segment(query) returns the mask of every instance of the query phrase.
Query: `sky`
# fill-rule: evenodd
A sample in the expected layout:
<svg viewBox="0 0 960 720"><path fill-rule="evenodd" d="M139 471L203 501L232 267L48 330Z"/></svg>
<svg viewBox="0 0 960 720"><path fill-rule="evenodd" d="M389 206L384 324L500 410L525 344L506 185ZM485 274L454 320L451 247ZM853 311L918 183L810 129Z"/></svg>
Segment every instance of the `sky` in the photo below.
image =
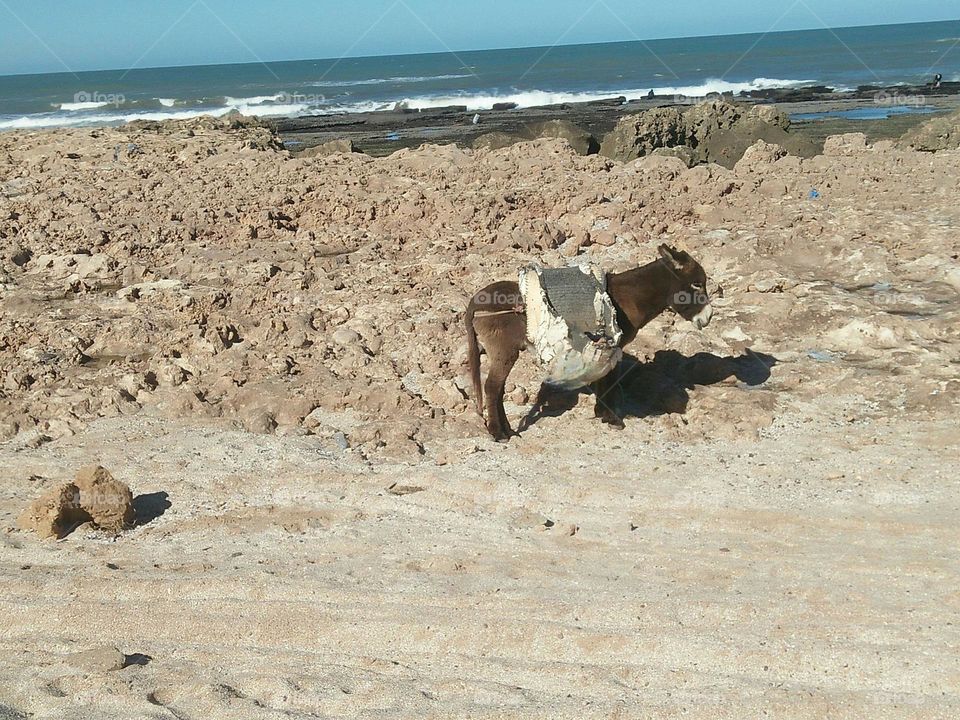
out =
<svg viewBox="0 0 960 720"><path fill-rule="evenodd" d="M306 59L584 43L958 19L958 0L691 0L684 2L636 0L302 0L0 0L0 74L55 72Z"/></svg>

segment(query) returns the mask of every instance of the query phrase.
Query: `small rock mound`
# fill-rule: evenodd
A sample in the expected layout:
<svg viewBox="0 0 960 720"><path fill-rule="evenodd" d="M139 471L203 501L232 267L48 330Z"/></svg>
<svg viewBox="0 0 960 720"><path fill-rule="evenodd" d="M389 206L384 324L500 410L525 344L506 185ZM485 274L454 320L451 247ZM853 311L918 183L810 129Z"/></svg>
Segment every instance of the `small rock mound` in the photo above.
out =
<svg viewBox="0 0 960 720"><path fill-rule="evenodd" d="M52 489L33 502L18 519L18 526L22 529L36 532L43 538L63 538L80 525L88 522L106 532L117 534L133 526L136 519L132 493L127 485L114 479L104 467L90 466L80 469L73 483L67 483Z"/></svg>
<svg viewBox="0 0 960 720"><path fill-rule="evenodd" d="M531 129L532 139L549 138L560 138L566 140L579 155L591 155L599 152L600 146L596 139L589 132L570 122L563 120L552 120L535 125Z"/></svg>
<svg viewBox="0 0 960 720"><path fill-rule="evenodd" d="M307 149L300 153L300 157L320 157L338 154L349 154L361 152L356 147L351 139L341 139L339 140L333 140Z"/></svg>
<svg viewBox="0 0 960 720"><path fill-rule="evenodd" d="M474 150L482 150L491 151L509 147L526 139L518 135L501 132L492 132L481 135L472 142L471 147Z"/></svg>
<svg viewBox="0 0 960 720"><path fill-rule="evenodd" d="M920 151L933 152L941 150L960 149L960 110L944 116L937 117L909 131L903 135L898 144L901 149L912 149Z"/></svg>
<svg viewBox="0 0 960 720"><path fill-rule="evenodd" d="M521 142L526 142L541 139L559 138L565 140L575 152L581 155L593 155L600 151L600 145L594 136L582 128L568 121L562 120L553 120L528 126L523 134L496 132L486 133L476 138L471 145L472 150L496 150L511 146Z"/></svg>
<svg viewBox="0 0 960 720"><path fill-rule="evenodd" d="M853 156L863 154L869 150L866 137L864 133L846 133L848 134L836 135L831 136L826 139L823 151L823 155L836 157L847 156Z"/></svg>

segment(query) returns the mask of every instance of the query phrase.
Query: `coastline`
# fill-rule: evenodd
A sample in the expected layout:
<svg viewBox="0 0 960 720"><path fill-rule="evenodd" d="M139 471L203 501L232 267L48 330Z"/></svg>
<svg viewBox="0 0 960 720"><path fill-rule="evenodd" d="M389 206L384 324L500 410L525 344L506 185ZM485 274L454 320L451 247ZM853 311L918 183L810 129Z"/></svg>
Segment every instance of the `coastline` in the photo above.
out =
<svg viewBox="0 0 960 720"><path fill-rule="evenodd" d="M374 157L382 157L404 148L415 148L426 143L468 146L481 135L491 133L522 134L530 126L552 120L564 120L580 127L599 139L612 130L621 117L663 107L685 107L717 97L748 104L772 104L790 115L857 110L912 107L935 108L937 112L960 109L960 83L954 81L937 88L925 86L862 87L855 91L834 92L824 87L792 88L756 91L731 97L715 95L695 98L657 97L650 99L611 98L606 100L533 107L472 111L455 106L417 111L398 110L302 116L291 118L264 118L262 122L279 133L287 149L296 154L331 141L351 141L357 150ZM930 119L928 112L895 113L886 119L831 118L795 121L790 131L809 137L821 144L830 135L864 131L870 141L899 138L906 131Z"/></svg>
<svg viewBox="0 0 960 720"><path fill-rule="evenodd" d="M0 576L6 581L0 621L0 717L197 717L280 720L461 717L595 718L891 717L891 706L922 720L960 716L954 582L960 521L954 479L960 312L958 149L926 152L838 137L816 158L786 157L762 144L732 169L653 156L625 163L578 155L559 138L481 153L434 145L377 159L355 154L293 157L258 123L234 119L0 135L0 469ZM621 382L624 430L598 423L590 394L571 394L538 416L534 406L542 375L528 354L510 376L506 410L512 423L535 421L507 445L491 440L474 408L465 360L463 311L475 291L535 260L550 268L585 260L617 273L654 259L661 242L687 248L724 292L706 332L668 312L650 322L630 347ZM17 527L24 510L95 462L130 488L139 523L118 535L85 523L59 541Z"/></svg>

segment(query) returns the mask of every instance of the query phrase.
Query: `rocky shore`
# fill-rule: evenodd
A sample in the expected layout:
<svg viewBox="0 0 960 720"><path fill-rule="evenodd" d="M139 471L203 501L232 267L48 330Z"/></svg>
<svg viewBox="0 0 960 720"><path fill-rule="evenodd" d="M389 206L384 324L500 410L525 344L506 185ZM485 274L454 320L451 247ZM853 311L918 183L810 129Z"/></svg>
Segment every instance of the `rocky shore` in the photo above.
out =
<svg viewBox="0 0 960 720"><path fill-rule="evenodd" d="M531 137L544 122L560 121L576 126L599 141L624 117L663 107L685 109L712 98L679 98L671 96L646 99L611 98L605 101L532 108L504 108L470 113L463 107L440 108L420 111L393 111L302 117L269 122L292 152L299 152L333 141L350 141L355 149L373 156L384 156L403 148L414 148L425 143L443 144L452 143L469 148L480 136L498 133L508 138ZM718 99L745 104L774 104L785 114L835 112L861 109L934 108L945 111L960 108L960 83L943 83L939 89L927 86L864 87L854 92L836 92L820 87L756 91L736 97L728 96ZM832 118L794 123L794 131L821 145L828 135L863 131L871 140L894 139L930 118L922 113L895 114L884 120L865 120Z"/></svg>
<svg viewBox="0 0 960 720"><path fill-rule="evenodd" d="M812 148L781 108L765 102L647 109L626 117L621 106L571 110L605 117L605 133L583 124L610 155L580 153L562 136L492 148L431 144L377 158L357 152L290 153L288 131L243 118L0 134L0 690L0 717L312 718L505 717L950 717L960 714L956 585L958 534L955 421L960 400L960 112L934 116L894 141L839 134ZM466 375L463 312L474 291L534 260L550 267L589 260L616 272L653 260L660 242L688 249L725 290L706 333L668 313L646 327L628 352L619 399L627 419L619 433L596 422L588 393L564 395L511 444L492 443L473 407ZM507 411L515 425L530 413L541 374L525 356L510 377ZM122 511L109 514L89 496L99 486L122 498Z"/></svg>

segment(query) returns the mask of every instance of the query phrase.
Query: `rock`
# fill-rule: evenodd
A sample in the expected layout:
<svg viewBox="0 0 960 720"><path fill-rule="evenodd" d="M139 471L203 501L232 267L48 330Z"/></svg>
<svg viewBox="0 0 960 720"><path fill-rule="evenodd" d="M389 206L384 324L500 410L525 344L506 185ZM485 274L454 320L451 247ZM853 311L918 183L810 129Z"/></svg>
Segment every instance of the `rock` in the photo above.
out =
<svg viewBox="0 0 960 720"><path fill-rule="evenodd" d="M518 104L514 102L500 102L496 103L492 106L492 110L497 111L503 111L516 109L518 106Z"/></svg>
<svg viewBox="0 0 960 720"><path fill-rule="evenodd" d="M59 539L67 535L80 525L89 522L99 529L109 532L118 533L133 526L136 520L132 494L126 485L115 480L106 469L98 466L89 466L79 471L74 482L61 485L47 492L31 504L20 516L17 525L22 529L36 532L43 538L55 537Z"/></svg>
<svg viewBox="0 0 960 720"><path fill-rule="evenodd" d="M773 105L754 105L747 114L747 117L751 117L756 118L768 124L779 127L784 130L789 130L792 124L788 114Z"/></svg>
<svg viewBox="0 0 960 720"><path fill-rule="evenodd" d="M830 136L826 139L823 150L823 155L832 157L849 156L853 156L863 154L869 150L866 140L866 135L861 132Z"/></svg>
<svg viewBox="0 0 960 720"><path fill-rule="evenodd" d="M560 138L566 140L579 155L591 155L599 152L600 146L595 137L585 130L568 121L562 120L552 120L532 126L531 131L532 139L545 138Z"/></svg>
<svg viewBox="0 0 960 720"><path fill-rule="evenodd" d="M605 136L600 148L600 154L611 159L628 162L649 154L655 149L685 144L686 134L683 117L679 110L672 108L657 108L640 114L623 117L609 134Z"/></svg>
<svg viewBox="0 0 960 720"><path fill-rule="evenodd" d="M657 148L650 154L654 156L677 158L682 161L687 168L691 168L698 164L698 156L697 152L688 146L682 145L671 147Z"/></svg>
<svg viewBox="0 0 960 720"><path fill-rule="evenodd" d="M180 291L183 287L182 281L174 279L165 279L156 281L140 283L126 286L117 292L117 297L132 302L141 299L145 299L155 295L167 292Z"/></svg>
<svg viewBox="0 0 960 720"><path fill-rule="evenodd" d="M326 142L316 146L307 149L300 153L300 157L320 157L338 154L351 154L360 152L354 145L352 140L346 139L340 139Z"/></svg>
<svg viewBox="0 0 960 720"><path fill-rule="evenodd" d="M789 134L781 128L767 123L757 118L743 118L732 127L712 132L706 140L697 144L701 162L713 162L727 168L734 168L738 161L745 155L747 150L759 140L781 146L790 153L804 157L812 157L817 154L818 149L814 141L794 135Z"/></svg>
<svg viewBox="0 0 960 720"><path fill-rule="evenodd" d="M23 530L36 532L41 538L63 538L78 526L91 520L90 515L79 506L79 489L71 482L52 489L33 502L20 516L17 521L17 526Z"/></svg>
<svg viewBox="0 0 960 720"><path fill-rule="evenodd" d="M103 646L72 654L68 657L67 661L71 666L90 673L101 673L117 671L126 667L126 655L113 646Z"/></svg>
<svg viewBox="0 0 960 720"><path fill-rule="evenodd" d="M781 145L769 143L762 140L757 140L754 144L747 148L742 157L736 164L735 169L739 172L751 172L763 166L770 165L784 157L788 154L786 149Z"/></svg>
<svg viewBox="0 0 960 720"><path fill-rule="evenodd" d="M334 332L331 337L334 342L340 345L347 346L354 345L360 342L361 336L357 332L345 327L341 327Z"/></svg>
<svg viewBox="0 0 960 720"><path fill-rule="evenodd" d="M276 431L278 424L274 415L268 411L260 408L254 408L250 412L244 413L241 417L241 423L244 429L251 434L266 435L271 435Z"/></svg>
<svg viewBox="0 0 960 720"><path fill-rule="evenodd" d="M713 100L700 103L685 111L682 119L686 138L691 146L696 147L708 141L711 136L720 131L732 128L742 117L742 113L739 107L723 100Z"/></svg>
<svg viewBox="0 0 960 720"><path fill-rule="evenodd" d="M31 251L16 244L9 252L9 258L12 263L18 267L22 267L28 263L32 257Z"/></svg>
<svg viewBox="0 0 960 720"><path fill-rule="evenodd" d="M98 528L108 532L118 533L133 526L136 519L132 493L127 485L114 479L107 469L100 466L87 466L78 472L74 482L79 491L79 504Z"/></svg>
<svg viewBox="0 0 960 720"><path fill-rule="evenodd" d="M781 180L770 178L764 178L761 182L758 189L762 196L773 198L779 198L785 196L788 192L788 188L785 182Z"/></svg>
<svg viewBox="0 0 960 720"><path fill-rule="evenodd" d="M929 152L960 148L960 110L946 115L937 117L919 126L912 129L903 135L897 145L900 149L911 149Z"/></svg>
<svg viewBox="0 0 960 720"><path fill-rule="evenodd" d="M527 139L518 135L501 132L491 132L478 137L471 143L471 148L478 151L482 150L491 151L509 147Z"/></svg>

